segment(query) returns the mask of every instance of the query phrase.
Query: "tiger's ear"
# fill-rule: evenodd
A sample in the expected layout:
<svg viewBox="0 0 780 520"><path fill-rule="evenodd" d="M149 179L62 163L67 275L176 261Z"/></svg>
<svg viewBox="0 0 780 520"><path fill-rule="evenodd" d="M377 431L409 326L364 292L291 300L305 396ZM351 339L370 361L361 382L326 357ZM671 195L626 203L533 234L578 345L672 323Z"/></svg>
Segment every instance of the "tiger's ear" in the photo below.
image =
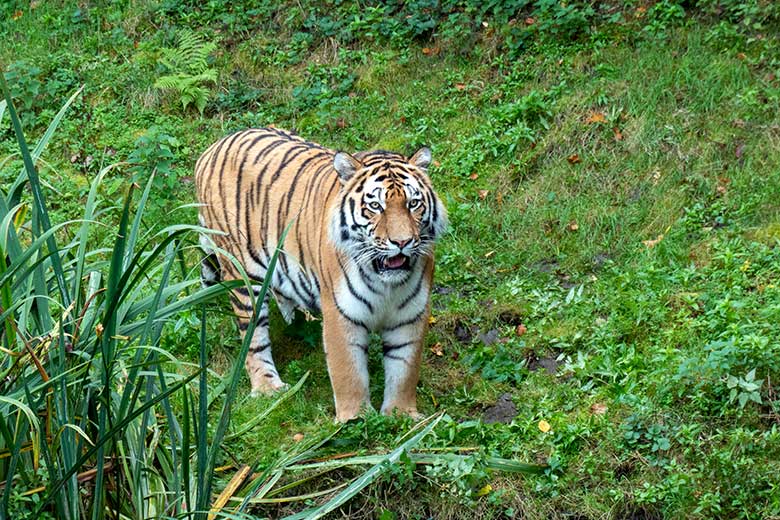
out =
<svg viewBox="0 0 780 520"><path fill-rule="evenodd" d="M427 147L421 147L409 160L410 163L426 171L431 162L432 158L431 150Z"/></svg>
<svg viewBox="0 0 780 520"><path fill-rule="evenodd" d="M333 164L334 168L338 174L341 181L346 182L355 174L362 165L361 162L346 152L337 152L334 158Z"/></svg>

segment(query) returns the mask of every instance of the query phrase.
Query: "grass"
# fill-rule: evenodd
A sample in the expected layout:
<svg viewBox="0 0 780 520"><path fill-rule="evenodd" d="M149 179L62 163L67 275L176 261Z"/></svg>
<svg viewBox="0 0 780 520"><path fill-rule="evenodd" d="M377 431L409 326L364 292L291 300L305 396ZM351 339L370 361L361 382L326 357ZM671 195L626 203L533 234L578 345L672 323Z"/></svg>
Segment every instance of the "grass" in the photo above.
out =
<svg viewBox="0 0 780 520"><path fill-rule="evenodd" d="M138 232L153 233L163 226L196 222L193 208L172 209L195 201L190 174L195 157L210 143L234 129L271 124L296 129L308 139L349 150L379 147L409 151L428 143L438 163L431 175L450 212L451 230L437 250L436 292L419 393L423 413L446 412L414 450L372 474L375 479L339 509L355 518L501 517L556 518L772 518L780 516L778 415L780 250L780 92L773 6L762 2L722 2L720 20L712 17L713 2L690 6L667 1L595 11L585 29L564 33L564 11L549 19L539 1L510 24L499 11L484 16L489 27L450 35L453 12L443 13L436 29L413 39L403 25L389 30L362 10L354 37L331 33L320 3L305 2L276 10L254 1L241 12L212 3L192 9L142 2L122 6L43 3L1 23L11 43L0 51L0 62L35 64L39 70L10 84L28 135L40 136L67 96L85 83L38 165L53 224L81 219L90 187L104 166L133 158L133 170L120 164L104 174L93 195L107 229L121 221L123 196L131 179L144 186L157 168ZM410 420L371 415L337 430L317 321L284 326L278 318L273 325L274 354L284 380L293 383L309 373L301 388L241 436L230 435L274 405L270 398L250 399L243 375L216 471L213 500L243 463L269 476L315 445L317 457L364 457L363 464L379 462L409 438ZM183 28L216 35L208 66L219 71L202 115L172 92L153 88L155 80L169 72L159 61L166 49L175 49ZM265 490L268 499L295 498L251 505L252 514L279 517L323 504L344 488L316 496L364 474L366 465L338 467L287 490ZM228 374L239 351L238 333L225 298L211 303L206 323L211 389L221 389L218 375ZM189 308L171 317L159 333L159 346L183 362L196 363L201 352L199 308ZM0 176L7 187L21 171L14 135L0 134ZM549 466L539 477L498 471L495 457ZM507 393L517 413L507 424L480 420ZM184 248L184 265L170 268L174 280L195 278L198 253ZM87 235L90 249L112 245L117 236L94 225ZM381 355L371 352L372 395L381 395ZM18 516L38 494L11 497ZM300 473L280 472L276 486L298 483ZM518 27L534 31L523 45L512 46ZM209 409L213 435L222 401L217 397ZM165 372L191 374L184 364L172 362ZM51 476L42 475L24 489L51 484ZM170 419L154 423L165 436ZM173 403L170 412L180 418L183 404Z"/></svg>

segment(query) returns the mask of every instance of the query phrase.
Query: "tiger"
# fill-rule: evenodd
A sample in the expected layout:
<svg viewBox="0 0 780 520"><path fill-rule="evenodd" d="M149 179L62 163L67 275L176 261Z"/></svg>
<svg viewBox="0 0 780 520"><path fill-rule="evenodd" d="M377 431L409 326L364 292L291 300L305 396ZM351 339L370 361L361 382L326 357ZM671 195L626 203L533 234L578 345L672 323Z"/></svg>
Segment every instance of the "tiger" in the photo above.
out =
<svg viewBox="0 0 780 520"><path fill-rule="evenodd" d="M253 297L258 298L271 258L284 232L288 230L268 284L283 318L289 323L297 309L322 316L322 339L337 421L345 422L370 408L368 357L370 335L375 332L381 337L384 369L384 394L380 412L387 415L397 412L419 418L416 400L424 338L428 327L434 265L434 245L447 228L447 213L427 174L433 153L425 146L409 157L381 149L350 154L310 142L287 130L271 127L239 131L212 144L196 162L195 173L200 225L212 232L202 235L200 245L205 253L200 271L204 285L240 278L240 271L224 254L233 256L251 279ZM273 360L269 332L268 293L260 307L245 364L253 395L272 394L285 388ZM230 300L243 338L254 313L250 290L242 286L230 291Z"/></svg>

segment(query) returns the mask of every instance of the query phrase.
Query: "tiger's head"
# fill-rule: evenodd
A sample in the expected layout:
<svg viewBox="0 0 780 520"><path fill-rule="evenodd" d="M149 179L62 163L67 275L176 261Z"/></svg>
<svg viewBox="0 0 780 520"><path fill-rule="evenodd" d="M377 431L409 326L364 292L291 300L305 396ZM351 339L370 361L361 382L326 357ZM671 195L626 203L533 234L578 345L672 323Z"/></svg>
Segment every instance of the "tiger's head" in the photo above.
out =
<svg viewBox="0 0 780 520"><path fill-rule="evenodd" d="M408 158L396 153L381 151L362 152L352 155L342 152L335 153L333 165L341 183L341 189L331 224L331 237L334 243L354 261L388 281L405 279L420 257L432 255L434 241L446 230L447 218L445 207L434 191L427 172L431 159L431 150L424 147Z"/></svg>

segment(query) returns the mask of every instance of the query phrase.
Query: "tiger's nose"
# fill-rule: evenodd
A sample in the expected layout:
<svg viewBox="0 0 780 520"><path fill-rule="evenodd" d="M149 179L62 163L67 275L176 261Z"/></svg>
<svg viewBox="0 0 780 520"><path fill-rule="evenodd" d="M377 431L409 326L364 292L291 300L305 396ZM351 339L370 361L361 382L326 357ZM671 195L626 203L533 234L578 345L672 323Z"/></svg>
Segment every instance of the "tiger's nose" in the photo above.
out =
<svg viewBox="0 0 780 520"><path fill-rule="evenodd" d="M389 239L390 243L391 243L396 246L401 250L412 241L412 237L404 239L397 240Z"/></svg>

